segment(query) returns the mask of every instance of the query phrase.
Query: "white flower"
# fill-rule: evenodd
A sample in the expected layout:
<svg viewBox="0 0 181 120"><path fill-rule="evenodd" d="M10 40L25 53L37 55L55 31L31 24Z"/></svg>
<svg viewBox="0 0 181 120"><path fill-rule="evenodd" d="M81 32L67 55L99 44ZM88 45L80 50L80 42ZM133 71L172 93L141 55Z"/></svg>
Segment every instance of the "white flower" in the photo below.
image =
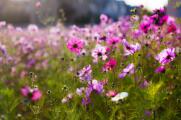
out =
<svg viewBox="0 0 181 120"><path fill-rule="evenodd" d="M145 8L151 11L154 11L152 10L163 8L163 7L168 5L168 0L116 0L119 1L124 1L127 5L134 6L139 6L143 5L144 7Z"/></svg>
<svg viewBox="0 0 181 120"><path fill-rule="evenodd" d="M111 101L116 102L120 101L118 100L122 100L127 97L128 97L128 93L126 92L122 92L120 93L119 93L114 97L111 99Z"/></svg>
<svg viewBox="0 0 181 120"><path fill-rule="evenodd" d="M98 62L98 60L99 58L103 60L104 62L108 57L106 53L107 51L105 46L100 46L102 45L97 44L95 48L92 50L92 54L93 60L94 62Z"/></svg>

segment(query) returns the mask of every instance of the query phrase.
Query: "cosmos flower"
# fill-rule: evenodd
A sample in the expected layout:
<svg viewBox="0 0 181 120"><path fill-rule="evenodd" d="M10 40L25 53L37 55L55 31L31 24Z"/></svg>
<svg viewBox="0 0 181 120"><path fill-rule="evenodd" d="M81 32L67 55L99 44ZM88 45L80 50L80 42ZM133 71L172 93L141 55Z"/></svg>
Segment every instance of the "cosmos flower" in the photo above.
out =
<svg viewBox="0 0 181 120"><path fill-rule="evenodd" d="M134 54L135 52L141 49L141 48L140 44L136 43L134 46L134 44L130 44L125 40L123 40L124 52L125 52L124 55L126 56Z"/></svg>
<svg viewBox="0 0 181 120"><path fill-rule="evenodd" d="M109 90L106 94L107 97L113 97L117 95L117 94L118 93L113 90Z"/></svg>
<svg viewBox="0 0 181 120"><path fill-rule="evenodd" d="M27 29L28 29L29 32L38 32L39 30L38 26L34 24L30 24Z"/></svg>
<svg viewBox="0 0 181 120"><path fill-rule="evenodd" d="M77 76L78 74L79 79L82 81L90 81L92 79L91 72L92 74L92 70L91 65L86 65L88 66L85 66L82 70L78 71Z"/></svg>
<svg viewBox="0 0 181 120"><path fill-rule="evenodd" d="M102 81L98 81L94 79L95 80L93 80L89 82L87 87L83 90L85 90L85 96L82 100L82 104L85 105L89 104L91 102L90 97L91 93L94 91L99 94L103 92L104 91L103 86L104 88L104 83L103 85Z"/></svg>
<svg viewBox="0 0 181 120"><path fill-rule="evenodd" d="M26 86L21 89L21 94L26 97L33 101L35 101L39 100L42 96L42 95L41 91L37 88L31 88L28 86Z"/></svg>
<svg viewBox="0 0 181 120"><path fill-rule="evenodd" d="M106 72L111 70L115 68L117 63L115 59L110 59L108 62L107 61L103 67L103 71L105 71Z"/></svg>
<svg viewBox="0 0 181 120"><path fill-rule="evenodd" d="M119 93L115 96L111 98L111 101L115 102L119 102L117 101L122 100L126 98L126 96L127 98L129 94L126 92L123 92Z"/></svg>
<svg viewBox="0 0 181 120"><path fill-rule="evenodd" d="M107 54L107 48L103 46L99 45L95 45L97 46L92 50L92 54L93 60L94 62L98 62L98 60L99 58L105 61L108 57Z"/></svg>
<svg viewBox="0 0 181 120"><path fill-rule="evenodd" d="M132 74L135 72L134 68L134 64L132 63L130 64L125 68L123 70L119 75L119 78L123 78L127 75Z"/></svg>
<svg viewBox="0 0 181 120"><path fill-rule="evenodd" d="M112 37L107 40L107 44L111 46L115 46L116 44L120 42L120 38L116 37Z"/></svg>
<svg viewBox="0 0 181 120"><path fill-rule="evenodd" d="M176 56L175 52L175 48L168 48L163 50L154 58L159 61L160 64L164 65L168 63L169 63L174 60Z"/></svg>
<svg viewBox="0 0 181 120"><path fill-rule="evenodd" d="M87 105L91 102L90 97L86 97L82 99L82 103L83 105Z"/></svg>
<svg viewBox="0 0 181 120"><path fill-rule="evenodd" d="M151 22L158 26L162 26L163 24L167 22L168 16L167 14L166 16L166 12L165 9L161 8L163 9L158 9L154 10L154 11L153 15L150 16L150 20L153 21Z"/></svg>
<svg viewBox="0 0 181 120"><path fill-rule="evenodd" d="M91 84L93 89L94 90L98 92L96 93L102 93L103 91L103 83L94 79L94 81L93 79Z"/></svg>
<svg viewBox="0 0 181 120"><path fill-rule="evenodd" d="M36 60L35 59L31 59L27 61L26 66L28 68L34 67L32 66L36 64Z"/></svg>
<svg viewBox="0 0 181 120"><path fill-rule="evenodd" d="M167 29L167 33L171 33L176 32L177 29L175 24L171 23L173 24L168 25Z"/></svg>
<svg viewBox="0 0 181 120"><path fill-rule="evenodd" d="M0 50L4 56L7 56L7 53L6 46L1 44L0 42Z"/></svg>
<svg viewBox="0 0 181 120"><path fill-rule="evenodd" d="M144 33L148 33L148 32L151 28L151 23L148 21L144 21L140 23L140 31L141 29Z"/></svg>
<svg viewBox="0 0 181 120"><path fill-rule="evenodd" d="M155 73L164 73L166 69L165 68L164 66L158 66L160 67L156 68Z"/></svg>
<svg viewBox="0 0 181 120"><path fill-rule="evenodd" d="M61 102L63 103L63 104L68 102L73 98L73 94L72 93L68 93L70 94L66 94L68 95L64 97Z"/></svg>
<svg viewBox="0 0 181 120"><path fill-rule="evenodd" d="M108 21L108 17L106 16L108 15L102 14L101 13L100 18L101 23L107 23Z"/></svg>
<svg viewBox="0 0 181 120"><path fill-rule="evenodd" d="M4 25L5 27L7 23L5 22L7 21L0 21L0 28L4 27Z"/></svg>
<svg viewBox="0 0 181 120"><path fill-rule="evenodd" d="M68 41L67 46L67 47L70 51L75 53L78 54L79 54L84 47L84 41L74 37L75 38L72 38Z"/></svg>
<svg viewBox="0 0 181 120"><path fill-rule="evenodd" d="M85 90L85 88L83 87L79 88L76 89L76 94L80 96L82 95Z"/></svg>

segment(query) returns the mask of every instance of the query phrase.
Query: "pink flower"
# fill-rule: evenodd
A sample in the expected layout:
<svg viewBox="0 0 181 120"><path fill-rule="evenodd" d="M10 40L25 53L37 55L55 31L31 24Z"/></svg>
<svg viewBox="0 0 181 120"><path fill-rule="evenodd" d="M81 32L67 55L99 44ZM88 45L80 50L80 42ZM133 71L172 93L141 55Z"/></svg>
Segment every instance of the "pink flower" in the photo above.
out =
<svg viewBox="0 0 181 120"><path fill-rule="evenodd" d="M117 95L117 94L118 93L113 90L109 90L106 94L107 97L113 97Z"/></svg>
<svg viewBox="0 0 181 120"><path fill-rule="evenodd" d="M68 102L73 98L73 94L72 93L68 93L70 94L66 94L68 95L64 97L61 102L63 103L63 104Z"/></svg>
<svg viewBox="0 0 181 120"><path fill-rule="evenodd" d="M130 64L125 68L123 70L119 75L119 78L123 78L127 75L129 74L133 74L135 72L134 68L134 64L132 63Z"/></svg>
<svg viewBox="0 0 181 120"><path fill-rule="evenodd" d="M119 44L120 38L116 37L112 37L107 40L107 44L111 46L115 46L118 42Z"/></svg>
<svg viewBox="0 0 181 120"><path fill-rule="evenodd" d="M72 38L68 41L67 46L67 47L70 51L75 53L78 54L79 54L84 47L84 41L74 37L75 38Z"/></svg>
<svg viewBox="0 0 181 120"><path fill-rule="evenodd" d="M33 89L28 86L26 86L21 89L21 94L24 96L29 98L30 100L35 101L39 100L42 96L42 95L41 91L37 88L33 88Z"/></svg>
<svg viewBox="0 0 181 120"><path fill-rule="evenodd" d="M6 21L0 21L0 28L4 27L5 25L6 27Z"/></svg>
<svg viewBox="0 0 181 120"><path fill-rule="evenodd" d="M150 18L150 19L152 22L153 23L158 26L162 26L166 21L167 23L168 15L166 15L166 10L162 8L163 9L159 9L155 10L153 14Z"/></svg>
<svg viewBox="0 0 181 120"><path fill-rule="evenodd" d="M164 65L168 63L169 63L174 60L176 56L175 52L175 48L166 48L168 49L164 49L163 51L160 52L162 53L160 53L154 58L160 62L160 64Z"/></svg>
<svg viewBox="0 0 181 120"><path fill-rule="evenodd" d="M165 68L164 66L159 66L161 67L156 68L155 72L158 73L164 73L166 69Z"/></svg>
<svg viewBox="0 0 181 120"><path fill-rule="evenodd" d="M105 14L101 14L100 17L101 24L102 23L107 23L108 22L108 18Z"/></svg>
<svg viewBox="0 0 181 120"><path fill-rule="evenodd" d="M111 70L115 68L117 63L115 59L111 59L104 65L103 70L103 71L107 71L106 72Z"/></svg>
<svg viewBox="0 0 181 120"><path fill-rule="evenodd" d="M105 61L108 57L107 54L107 48L103 46L99 45L97 45L95 49L92 50L92 54L93 60L94 62L98 62L98 60L99 58Z"/></svg>
<svg viewBox="0 0 181 120"><path fill-rule="evenodd" d="M34 24L30 24L28 27L28 31L31 32L38 32L39 30L38 26Z"/></svg>
<svg viewBox="0 0 181 120"><path fill-rule="evenodd" d="M124 55L126 56L134 54L135 52L141 49L141 48L140 44L136 43L134 46L134 44L130 44L125 40L123 40L124 52L125 52Z"/></svg>
<svg viewBox="0 0 181 120"><path fill-rule="evenodd" d="M41 2L39 1L38 0L35 4L36 9L37 8L40 8L41 6Z"/></svg>
<svg viewBox="0 0 181 120"><path fill-rule="evenodd" d="M151 23L148 21L143 21L140 25L140 29L145 33L147 33L151 28Z"/></svg>

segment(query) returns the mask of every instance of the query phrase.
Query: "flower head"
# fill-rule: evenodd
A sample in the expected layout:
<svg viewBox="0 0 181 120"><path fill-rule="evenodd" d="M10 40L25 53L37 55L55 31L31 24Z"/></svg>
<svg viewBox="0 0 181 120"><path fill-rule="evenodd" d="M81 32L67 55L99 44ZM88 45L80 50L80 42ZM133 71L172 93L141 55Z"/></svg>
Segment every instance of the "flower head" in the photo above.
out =
<svg viewBox="0 0 181 120"><path fill-rule="evenodd" d="M173 24L168 25L167 29L167 33L172 33L176 31L177 30L176 25L172 23Z"/></svg>
<svg viewBox="0 0 181 120"><path fill-rule="evenodd" d="M113 97L117 95L117 94L118 93L113 90L109 90L106 94L107 97Z"/></svg>
<svg viewBox="0 0 181 120"><path fill-rule="evenodd" d="M128 93L126 92L122 92L120 93L119 93L115 96L111 98L111 101L116 102L120 101L118 100L122 100L127 97L128 97Z"/></svg>
<svg viewBox="0 0 181 120"><path fill-rule="evenodd" d="M102 93L103 91L103 83L99 81L95 80L92 80L92 83L91 83L93 90L97 91L97 93Z"/></svg>
<svg viewBox="0 0 181 120"><path fill-rule="evenodd" d="M158 26L162 26L166 21L167 23L168 15L166 15L166 13L165 9L161 8L163 9L158 9L154 10L154 12L152 16L150 18L153 23Z"/></svg>
<svg viewBox="0 0 181 120"><path fill-rule="evenodd" d="M72 38L68 41L67 46L67 47L70 51L75 53L78 54L80 53L84 46L84 41L77 38Z"/></svg>
<svg viewBox="0 0 181 120"><path fill-rule="evenodd" d="M93 78L92 77L91 75L92 71L91 65L87 65L89 66L86 66L81 70L77 73L78 76L81 81L89 81Z"/></svg>
<svg viewBox="0 0 181 120"><path fill-rule="evenodd" d="M85 90L85 88L83 87L79 88L76 89L76 94L80 96L82 95Z"/></svg>
<svg viewBox="0 0 181 120"><path fill-rule="evenodd" d="M137 44L130 44L125 40L123 41L124 51L125 52L124 55L126 56L134 54L135 52L141 49L141 48L140 44L136 43Z"/></svg>
<svg viewBox="0 0 181 120"><path fill-rule="evenodd" d="M134 64L133 63L129 64L125 69L124 67L123 71L119 74L119 78L124 78L125 76L129 74L133 74L135 70L134 69Z"/></svg>
<svg viewBox="0 0 181 120"><path fill-rule="evenodd" d="M164 66L158 66L160 67L156 68L155 73L164 73L166 69L165 68Z"/></svg>
<svg viewBox="0 0 181 120"><path fill-rule="evenodd" d="M116 44L120 42L120 38L116 37L112 37L107 40L107 44L111 46L115 46Z"/></svg>
<svg viewBox="0 0 181 120"><path fill-rule="evenodd" d="M108 15L102 14L101 13L100 18L101 23L107 23L108 21L108 17L106 16Z"/></svg>
<svg viewBox="0 0 181 120"><path fill-rule="evenodd" d="M108 58L107 53L107 48L103 46L99 45L97 45L95 49L92 50L92 54L93 60L94 62L98 62L98 60L99 58L103 60L106 60Z"/></svg>
<svg viewBox="0 0 181 120"><path fill-rule="evenodd" d="M30 100L35 101L39 100L40 99L42 95L41 91L37 88L33 88L33 89L28 86L26 86L21 89L21 94L24 96L29 98Z"/></svg>
<svg viewBox="0 0 181 120"><path fill-rule="evenodd" d="M115 59L110 59L108 62L107 61L103 67L103 71L105 71L106 72L111 70L115 68L117 63Z"/></svg>
<svg viewBox="0 0 181 120"><path fill-rule="evenodd" d="M148 21L143 21L142 23L141 21L140 28L144 33L147 33L151 28L151 23Z"/></svg>
<svg viewBox="0 0 181 120"><path fill-rule="evenodd" d="M73 94L72 93L68 93L70 94L66 94L68 95L64 97L61 102L63 103L67 103L68 102L73 98Z"/></svg>
<svg viewBox="0 0 181 120"><path fill-rule="evenodd" d="M160 53L154 58L160 62L160 64L164 65L171 62L172 61L173 61L176 56L175 52L175 48L166 48L168 49L163 49L165 50L161 51L161 53Z"/></svg>

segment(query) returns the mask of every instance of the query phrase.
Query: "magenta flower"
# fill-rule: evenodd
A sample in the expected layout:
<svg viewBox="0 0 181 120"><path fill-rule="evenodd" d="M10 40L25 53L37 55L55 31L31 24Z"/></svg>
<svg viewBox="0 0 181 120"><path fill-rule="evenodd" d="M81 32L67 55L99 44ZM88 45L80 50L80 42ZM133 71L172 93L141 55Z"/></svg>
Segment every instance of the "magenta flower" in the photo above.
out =
<svg viewBox="0 0 181 120"><path fill-rule="evenodd" d="M78 76L81 81L89 81L93 78L92 77L91 75L92 71L91 65L87 65L89 66L86 66L81 70L77 73Z"/></svg>
<svg viewBox="0 0 181 120"><path fill-rule="evenodd" d="M93 60L94 62L98 62L98 60L99 58L105 61L108 57L107 54L107 48L103 46L99 45L96 45L96 48L92 50L92 54Z"/></svg>
<svg viewBox="0 0 181 120"><path fill-rule="evenodd" d="M77 53L75 54L79 54L84 47L84 41L77 38L72 38L68 41L67 46L67 48L72 52Z"/></svg>
<svg viewBox="0 0 181 120"><path fill-rule="evenodd" d="M115 46L116 44L120 42L120 38L116 37L112 37L107 40L107 44L111 46Z"/></svg>
<svg viewBox="0 0 181 120"><path fill-rule="evenodd" d="M127 75L132 74L135 72L134 68L134 64L132 63L130 64L125 68L123 70L119 75L119 78L123 78Z"/></svg>
<svg viewBox="0 0 181 120"><path fill-rule="evenodd" d="M167 29L167 33L172 33L176 31L177 30L176 25L172 23L173 24L168 25Z"/></svg>
<svg viewBox="0 0 181 120"><path fill-rule="evenodd" d="M115 59L111 59L107 62L106 63L103 67L103 71L107 72L108 71L109 71L115 68L117 63Z"/></svg>
<svg viewBox="0 0 181 120"><path fill-rule="evenodd" d="M166 11L163 9L158 9L156 10L155 10L153 14L150 18L153 23L158 26L162 26L166 21L167 23L168 15L166 15Z"/></svg>
<svg viewBox="0 0 181 120"><path fill-rule="evenodd" d="M175 48L169 48L165 49L154 58L159 61L160 64L164 65L171 62L172 61L173 61L176 56L175 52Z"/></svg>
<svg viewBox="0 0 181 120"><path fill-rule="evenodd" d="M151 28L151 23L147 21L143 21L140 25L140 29L145 33L147 33Z"/></svg>
<svg viewBox="0 0 181 120"><path fill-rule="evenodd" d="M42 95L41 91L37 88L33 88L33 89L28 86L26 86L21 89L21 94L26 97L28 97L31 101L35 101L39 100L42 96Z"/></svg>
<svg viewBox="0 0 181 120"><path fill-rule="evenodd" d="M134 46L134 44L130 44L125 40L123 40L124 52L125 52L124 55L126 56L134 54L135 52L141 49L141 48L140 44L136 43Z"/></svg>
<svg viewBox="0 0 181 120"><path fill-rule="evenodd" d="M166 69L165 68L164 66L158 66L160 67L156 68L155 72L158 73L164 73Z"/></svg>

